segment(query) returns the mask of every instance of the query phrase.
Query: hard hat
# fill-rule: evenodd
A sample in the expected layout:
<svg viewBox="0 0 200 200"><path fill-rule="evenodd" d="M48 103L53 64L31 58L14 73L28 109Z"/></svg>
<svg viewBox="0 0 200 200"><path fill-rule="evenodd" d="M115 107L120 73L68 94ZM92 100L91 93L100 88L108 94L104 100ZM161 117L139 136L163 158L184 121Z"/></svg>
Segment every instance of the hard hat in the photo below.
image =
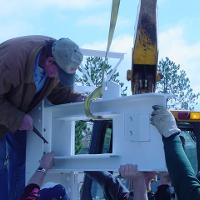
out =
<svg viewBox="0 0 200 200"><path fill-rule="evenodd" d="M59 66L61 68L65 71L71 67L72 68L78 68L78 67L81 63L83 59L83 56L78 45L68 38L62 38L60 39L55 41L52 46L52 54L55 60L55 61Z"/></svg>

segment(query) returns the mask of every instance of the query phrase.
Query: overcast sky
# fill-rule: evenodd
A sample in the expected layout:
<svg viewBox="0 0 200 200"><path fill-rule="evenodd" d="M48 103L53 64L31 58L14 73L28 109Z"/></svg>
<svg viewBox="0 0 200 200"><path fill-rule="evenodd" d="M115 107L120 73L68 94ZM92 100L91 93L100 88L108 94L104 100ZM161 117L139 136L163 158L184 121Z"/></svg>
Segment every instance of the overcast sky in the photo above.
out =
<svg viewBox="0 0 200 200"><path fill-rule="evenodd" d="M37 34L48 35L56 38L65 37L69 37L81 46L80 47L104 50L106 49L106 45L108 33L112 0L6 0L0 0L1 5L0 20L1 24L0 41L1 42L12 37ZM168 57L176 63L181 65L181 68L185 70L191 82L191 86L196 92L200 92L200 80L199 76L200 72L199 62L200 56L200 15L199 11L200 5L200 0L194 0L190 1L182 0L158 0L158 35L159 59ZM126 70L131 67L131 49L133 45L134 29L136 21L138 6L138 0L121 0L118 20L111 49L113 51L126 53L125 59L118 69L121 75L121 80L126 81Z"/></svg>

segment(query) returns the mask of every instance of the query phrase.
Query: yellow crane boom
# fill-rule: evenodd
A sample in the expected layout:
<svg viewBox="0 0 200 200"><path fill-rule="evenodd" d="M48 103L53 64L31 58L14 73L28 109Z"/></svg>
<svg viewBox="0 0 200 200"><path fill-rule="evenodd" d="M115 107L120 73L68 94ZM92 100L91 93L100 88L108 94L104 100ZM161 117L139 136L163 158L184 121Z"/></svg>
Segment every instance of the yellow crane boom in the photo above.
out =
<svg viewBox="0 0 200 200"><path fill-rule="evenodd" d="M136 30L134 45L132 53L132 70L128 70L127 75L127 80L131 80L131 84L132 94L144 93L151 92L155 92L156 73L157 69L158 54L157 45L157 31L156 14L156 10L157 0L141 0L137 27Z"/></svg>

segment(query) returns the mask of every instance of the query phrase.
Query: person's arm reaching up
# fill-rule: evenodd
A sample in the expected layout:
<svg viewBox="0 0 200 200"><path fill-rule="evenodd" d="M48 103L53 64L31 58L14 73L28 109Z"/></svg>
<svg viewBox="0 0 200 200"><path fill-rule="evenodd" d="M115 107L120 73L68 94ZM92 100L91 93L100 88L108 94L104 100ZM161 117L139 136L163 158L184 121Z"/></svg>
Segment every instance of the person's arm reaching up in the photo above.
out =
<svg viewBox="0 0 200 200"><path fill-rule="evenodd" d="M177 127L175 119L171 112L163 107L159 106L153 106L154 111L152 113L151 122L158 130L163 137L164 148L167 167L174 187L177 195L178 199L185 200L191 200L189 199L195 200L200 199L200 183L197 179L193 169L184 151L179 135L180 131Z"/></svg>
<svg viewBox="0 0 200 200"><path fill-rule="evenodd" d="M32 176L28 183L28 184L32 184L33 183L38 185L41 186L41 184L42 184L47 172L53 165L53 155L54 157L53 153L47 153L45 154L44 154L40 161L40 165L33 175Z"/></svg>

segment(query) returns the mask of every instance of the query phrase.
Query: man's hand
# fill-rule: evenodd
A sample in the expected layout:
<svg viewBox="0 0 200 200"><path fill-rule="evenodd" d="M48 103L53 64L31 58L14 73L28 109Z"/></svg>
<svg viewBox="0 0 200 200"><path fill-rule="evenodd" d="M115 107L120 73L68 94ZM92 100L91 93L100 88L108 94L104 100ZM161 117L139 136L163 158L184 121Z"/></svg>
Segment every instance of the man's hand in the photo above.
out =
<svg viewBox="0 0 200 200"><path fill-rule="evenodd" d="M54 153L50 152L52 153L47 153L43 155L40 161L40 167L41 167L47 170L51 168L52 168L53 164Z"/></svg>
<svg viewBox="0 0 200 200"><path fill-rule="evenodd" d="M121 176L128 180L129 180L129 189L133 189L134 193L134 199L137 200L148 200L147 193L147 189L150 189L150 183L153 178L155 178L156 174L155 172L141 172L137 170L137 165L129 164L125 164L127 165L121 165L119 169L119 172Z"/></svg>
<svg viewBox="0 0 200 200"><path fill-rule="evenodd" d="M33 130L33 121L31 116L27 114L25 114L24 118L22 120L21 124L19 128L19 130L24 130L28 131Z"/></svg>
<svg viewBox="0 0 200 200"><path fill-rule="evenodd" d="M77 93L76 94L74 97L74 101L72 102L81 102L85 101L85 100L87 96L84 94L83 94L79 93L81 94Z"/></svg>
<svg viewBox="0 0 200 200"><path fill-rule="evenodd" d="M151 120L151 124L155 126L158 129L159 133L165 137L169 137L174 134L180 132L180 129L177 128L176 121L172 113L162 106L154 105L156 106L153 106L154 111L152 112L150 122Z"/></svg>
<svg viewBox="0 0 200 200"><path fill-rule="evenodd" d="M128 164L124 164L126 165L121 165L119 169L119 173L122 177L127 179L130 178L139 178L144 177L147 182L151 181L152 179L156 179L156 174L157 176L156 172L142 172L138 171L137 166L138 165Z"/></svg>
<svg viewBox="0 0 200 200"><path fill-rule="evenodd" d="M137 165L129 164L125 164L127 165L121 165L118 171L119 171L119 173L121 176L122 177L126 179L131 178L137 176L141 175L140 174L137 169Z"/></svg>

